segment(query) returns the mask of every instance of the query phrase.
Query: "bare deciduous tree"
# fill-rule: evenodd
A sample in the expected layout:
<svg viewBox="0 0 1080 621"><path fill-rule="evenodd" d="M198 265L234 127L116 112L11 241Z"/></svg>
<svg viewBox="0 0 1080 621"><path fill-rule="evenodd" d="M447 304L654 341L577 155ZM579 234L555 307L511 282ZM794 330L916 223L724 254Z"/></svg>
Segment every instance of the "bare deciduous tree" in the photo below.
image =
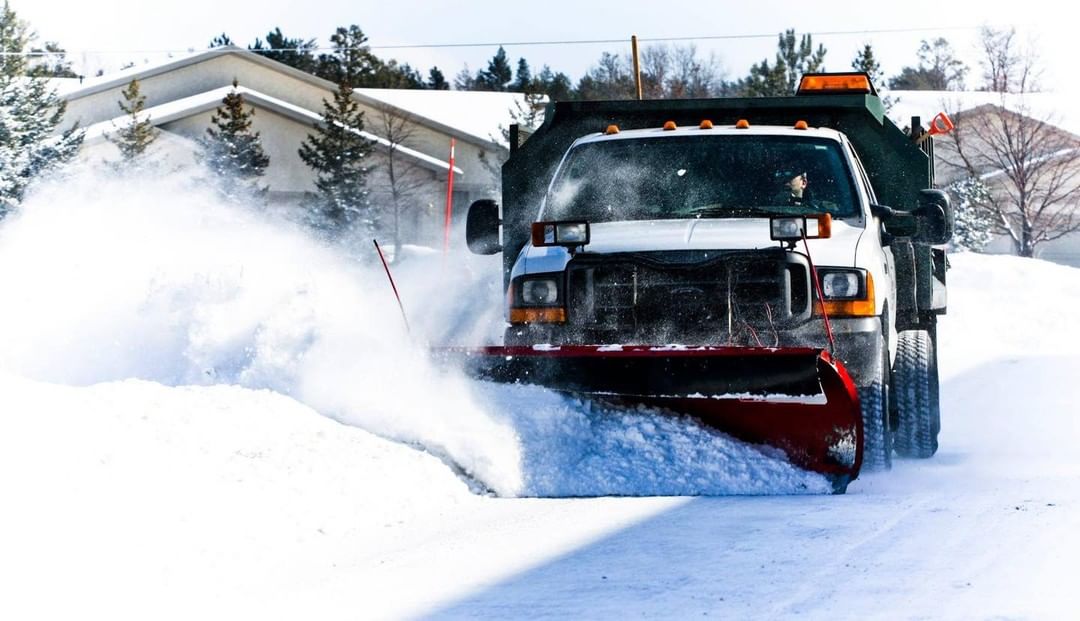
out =
<svg viewBox="0 0 1080 621"><path fill-rule="evenodd" d="M1036 54L1020 50L1011 31L1007 32L984 29L982 35L984 89L1000 93L1000 103L984 105L954 115L956 128L948 137L941 153L943 162L984 183L988 191L972 208L983 210L993 223L995 232L1010 237L1018 255L1032 257L1040 244L1058 239L1080 230L1080 139L1055 125L1053 117L1034 113L1025 96L1035 87L1037 72Z"/></svg>
<svg viewBox="0 0 1080 621"><path fill-rule="evenodd" d="M403 242L402 221L404 216L423 200L422 196L432 189L432 180L430 174L417 165L414 159L403 156L402 149L409 148L415 137L417 125L412 115L398 108L388 105L377 105L373 130L389 143L386 147L386 160L382 168L378 186L387 201L391 214L391 220L394 248L394 262L399 259Z"/></svg>

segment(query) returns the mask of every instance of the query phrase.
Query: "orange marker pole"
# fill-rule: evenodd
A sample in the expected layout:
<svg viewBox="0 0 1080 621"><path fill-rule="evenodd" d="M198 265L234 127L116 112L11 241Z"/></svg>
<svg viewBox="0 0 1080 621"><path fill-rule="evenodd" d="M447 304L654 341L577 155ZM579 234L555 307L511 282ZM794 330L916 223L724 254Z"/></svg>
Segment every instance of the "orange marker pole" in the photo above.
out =
<svg viewBox="0 0 1080 621"><path fill-rule="evenodd" d="M450 151L448 173L448 179L445 214L444 225L444 257L448 255L450 239L450 233L452 217L452 197L454 174L455 150L455 140L452 136L450 143Z"/></svg>

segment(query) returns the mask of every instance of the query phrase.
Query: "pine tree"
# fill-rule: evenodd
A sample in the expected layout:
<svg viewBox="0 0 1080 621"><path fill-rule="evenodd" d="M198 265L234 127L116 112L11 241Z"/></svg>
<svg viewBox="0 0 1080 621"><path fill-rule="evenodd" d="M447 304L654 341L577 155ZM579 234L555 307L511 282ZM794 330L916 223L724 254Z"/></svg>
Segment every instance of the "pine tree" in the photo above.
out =
<svg viewBox="0 0 1080 621"><path fill-rule="evenodd" d="M146 97L141 94L138 80L133 79L121 93L124 100L117 103L127 117L127 123L119 128L114 135L106 135L107 139L119 148L123 163L129 164L144 153L157 137L157 132L148 114L144 115Z"/></svg>
<svg viewBox="0 0 1080 621"><path fill-rule="evenodd" d="M489 61L487 69L479 72L476 78L474 88L478 90L495 91L506 91L509 84L513 78L513 72L511 68L504 48L500 46L494 57Z"/></svg>
<svg viewBox="0 0 1080 621"><path fill-rule="evenodd" d="M363 112L352 96L353 88L343 81L334 95L333 103L323 100L324 109L321 122L315 126L316 133L307 137L299 151L300 158L316 173L316 194L308 204L310 224L331 234L342 234L357 228L372 232L378 226L378 219L368 203L366 184L368 157L374 144L360 133L364 130Z"/></svg>
<svg viewBox="0 0 1080 621"><path fill-rule="evenodd" d="M207 48L213 49L213 48L229 46L233 45L233 41L229 38L227 34L223 32L223 33L213 38Z"/></svg>
<svg viewBox="0 0 1080 621"><path fill-rule="evenodd" d="M29 71L30 75L38 77L76 78L80 76L71 69L71 63L66 57L66 52L57 42L46 42L43 48L32 48L31 52L36 55L36 59Z"/></svg>
<svg viewBox="0 0 1080 621"><path fill-rule="evenodd" d="M852 68L857 71L865 72L869 75L872 83L876 85L884 85L884 77L879 63L876 59L871 44L867 43L857 54L852 63Z"/></svg>
<svg viewBox="0 0 1080 621"><path fill-rule="evenodd" d="M345 83L354 88L370 86L382 63L371 51L367 44L367 37L355 23L347 28L340 26L330 38L333 49L332 53L319 55L316 75L338 84Z"/></svg>
<svg viewBox="0 0 1080 621"><path fill-rule="evenodd" d="M778 37L778 50L772 67L766 59L751 67L750 74L736 85L736 90L745 96L780 96L793 95L800 79L803 74L823 71L826 50L822 44L814 49L811 35L805 34L798 39L794 29L788 29Z"/></svg>
<svg viewBox="0 0 1080 621"><path fill-rule="evenodd" d="M259 132L252 132L252 119L255 113L254 108L246 109L243 96L238 90L238 83L234 78L232 91L226 95L211 118L212 127L207 129L207 136L200 140L201 149L200 160L216 175L219 187L228 199L244 199L267 193L267 187L258 187L257 182L265 173L269 160L262 147Z"/></svg>
<svg viewBox="0 0 1080 621"><path fill-rule="evenodd" d="M995 222L993 212L986 207L990 197L988 188L978 178L970 177L953 183L948 189L954 197L954 234L951 243L958 248L976 251L982 250L994 237Z"/></svg>
<svg viewBox="0 0 1080 621"><path fill-rule="evenodd" d="M466 63L463 68L455 77L454 86L455 90L465 91L476 90L476 79L470 71L468 65Z"/></svg>
<svg viewBox="0 0 1080 621"><path fill-rule="evenodd" d="M309 73L315 73L317 66L317 61L314 54L316 43L314 39L303 40L303 39L286 37L278 26L267 34L265 46L261 40L257 39L253 45L249 46L249 50L276 61Z"/></svg>
<svg viewBox="0 0 1080 621"><path fill-rule="evenodd" d="M449 90L450 86L441 70L439 70L437 66L433 66L429 71L427 83L427 88L434 90Z"/></svg>
<svg viewBox="0 0 1080 621"><path fill-rule="evenodd" d="M63 131L57 131L63 120L66 105L44 79L27 79L28 67L24 53L29 47L31 37L28 26L20 19L5 1L0 12L0 52L6 52L0 56L0 219L17 208L29 184L73 158L82 144L84 133L75 126Z"/></svg>
<svg viewBox="0 0 1080 621"><path fill-rule="evenodd" d="M518 65L515 75L515 79L510 89L515 92L533 92L537 90L537 86L534 82L530 68L525 58L519 58Z"/></svg>

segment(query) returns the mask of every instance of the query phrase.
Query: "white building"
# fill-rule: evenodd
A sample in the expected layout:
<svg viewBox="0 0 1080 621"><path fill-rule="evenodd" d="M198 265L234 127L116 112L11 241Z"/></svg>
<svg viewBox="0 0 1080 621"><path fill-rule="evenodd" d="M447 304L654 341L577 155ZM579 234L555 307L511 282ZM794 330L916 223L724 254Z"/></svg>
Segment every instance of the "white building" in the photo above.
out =
<svg viewBox="0 0 1080 621"><path fill-rule="evenodd" d="M332 101L336 84L237 47L221 47L200 52L158 64L141 66L88 80L58 80L60 94L67 101L66 127L72 120L88 130L81 158L93 161L118 159L118 150L104 137L126 122L118 105L122 92L132 80L138 80L150 120L161 131L153 149L173 167L193 166L198 146L196 140L205 135L213 113L236 80L248 106L255 109L253 124L271 161L264 178L273 204L296 204L305 192L314 191L314 174L298 157L298 148L320 118L324 100ZM491 196L497 184L495 164L505 155L501 129L512 123L511 112L523 96L511 93L411 90L357 89L354 96L364 112L367 137L377 142L368 180L375 203L385 188L384 166L389 143L379 132L381 115L407 119L412 136L399 147L399 157L419 178L421 186L412 193L413 208L406 214L410 238L420 242L435 240L445 208L451 138L456 142L453 202L455 214L462 215L472 200Z"/></svg>

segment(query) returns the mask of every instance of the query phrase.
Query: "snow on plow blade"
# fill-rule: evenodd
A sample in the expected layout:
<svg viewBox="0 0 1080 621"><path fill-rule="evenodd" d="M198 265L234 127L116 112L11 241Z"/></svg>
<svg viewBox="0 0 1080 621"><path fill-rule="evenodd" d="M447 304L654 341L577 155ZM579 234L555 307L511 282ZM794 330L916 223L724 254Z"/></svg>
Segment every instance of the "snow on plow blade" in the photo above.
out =
<svg viewBox="0 0 1080 621"><path fill-rule="evenodd" d="M744 441L780 448L792 464L828 476L837 492L843 492L859 471L863 455L862 422L857 392L845 369L823 350L807 348L779 348L577 345L573 346L491 347L472 349L443 349L436 353L441 357L459 360L468 374L481 380L535 385L617 404L641 404L687 415Z"/></svg>

